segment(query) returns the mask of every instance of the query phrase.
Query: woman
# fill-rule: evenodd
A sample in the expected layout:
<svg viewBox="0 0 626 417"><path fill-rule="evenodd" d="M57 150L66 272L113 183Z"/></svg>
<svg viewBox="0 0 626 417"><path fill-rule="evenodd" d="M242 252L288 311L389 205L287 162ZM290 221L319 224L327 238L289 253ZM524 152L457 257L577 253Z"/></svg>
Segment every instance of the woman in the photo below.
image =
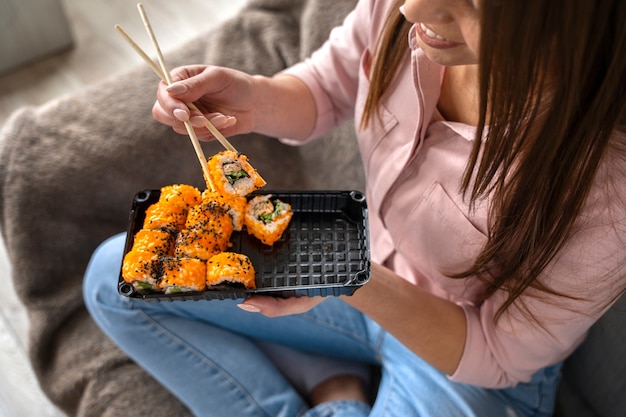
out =
<svg viewBox="0 0 626 417"><path fill-rule="evenodd" d="M254 297L237 303L145 303L119 298L114 287L123 247L123 235L106 242L95 254L86 277L86 302L95 320L121 347L199 415L470 416L550 416L552 412L560 365L584 338L587 330L625 289L624 254L626 215L626 145L625 121L626 85L626 7L620 0L574 1L408 0L404 2L363 0L323 47L308 60L272 78L251 76L229 69L198 65L173 70L174 85L159 85L153 116L185 135L184 121L190 120L202 138L211 139L202 126L208 117L226 136L253 131L284 138L287 143L302 144L354 116L366 175L373 265L370 281L350 297L281 299ZM286 358L298 358L293 349L328 356L330 372L304 385L303 397L294 388L291 370L278 371L280 351L289 348ZM371 405L360 381L367 380L358 363L380 365L381 377ZM203 113L189 113L184 102L195 102ZM345 368L332 362L350 359Z"/></svg>

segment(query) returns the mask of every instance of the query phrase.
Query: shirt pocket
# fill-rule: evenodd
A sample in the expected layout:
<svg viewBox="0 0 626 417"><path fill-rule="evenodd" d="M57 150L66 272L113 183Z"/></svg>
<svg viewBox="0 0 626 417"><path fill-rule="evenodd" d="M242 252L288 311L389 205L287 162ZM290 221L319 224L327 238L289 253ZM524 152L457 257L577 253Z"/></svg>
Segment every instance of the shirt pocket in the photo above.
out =
<svg viewBox="0 0 626 417"><path fill-rule="evenodd" d="M395 214L396 244L396 249L403 256L431 281L452 294L460 295L466 287L465 279L450 279L449 274L462 272L470 267L487 240L487 236L474 226L471 221L444 189L440 183L434 182L415 203L406 216Z"/></svg>

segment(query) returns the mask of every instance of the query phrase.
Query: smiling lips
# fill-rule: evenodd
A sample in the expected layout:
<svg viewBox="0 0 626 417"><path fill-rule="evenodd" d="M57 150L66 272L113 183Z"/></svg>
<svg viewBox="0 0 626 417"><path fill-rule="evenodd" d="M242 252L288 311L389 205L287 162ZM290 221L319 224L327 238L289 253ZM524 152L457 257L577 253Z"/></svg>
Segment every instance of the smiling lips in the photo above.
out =
<svg viewBox="0 0 626 417"><path fill-rule="evenodd" d="M417 32L422 41L427 45L432 48L439 49L446 49L455 47L462 44L447 40L440 35L433 31L421 22L417 26Z"/></svg>
<svg viewBox="0 0 626 417"><path fill-rule="evenodd" d="M428 37L443 41L446 39L436 33L430 29L425 25L423 23L419 23L420 28L423 30Z"/></svg>

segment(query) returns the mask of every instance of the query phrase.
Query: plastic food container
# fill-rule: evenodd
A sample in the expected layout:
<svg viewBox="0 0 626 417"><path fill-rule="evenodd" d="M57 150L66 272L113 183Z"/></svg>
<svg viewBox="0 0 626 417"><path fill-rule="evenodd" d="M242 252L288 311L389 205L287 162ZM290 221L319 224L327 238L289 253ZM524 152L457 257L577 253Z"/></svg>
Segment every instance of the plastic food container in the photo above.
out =
<svg viewBox="0 0 626 417"><path fill-rule="evenodd" d="M190 292L169 294L157 293L140 293L124 281L120 271L118 285L119 293L128 297L150 301L183 301L244 298L254 294L268 295L282 297L351 295L370 278L370 257L367 208L364 195L357 191L308 191L302 192L265 191L250 194L250 198L259 194L269 194L292 205L293 215L288 228L279 240L271 247L263 244L245 230L234 232L231 238L232 247L228 250L248 255L256 271L256 290L225 286L201 292ZM160 190L145 190L136 194L131 209L124 254L132 248L135 233L142 227L146 209L159 199Z"/></svg>

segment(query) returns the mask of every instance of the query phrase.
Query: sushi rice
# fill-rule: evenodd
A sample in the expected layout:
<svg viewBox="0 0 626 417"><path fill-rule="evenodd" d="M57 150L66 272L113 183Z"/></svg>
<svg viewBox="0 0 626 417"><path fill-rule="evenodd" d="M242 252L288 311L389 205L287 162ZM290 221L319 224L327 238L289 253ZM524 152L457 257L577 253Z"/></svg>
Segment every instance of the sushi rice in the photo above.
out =
<svg viewBox="0 0 626 417"><path fill-rule="evenodd" d="M208 168L213 183L216 188L216 192L222 195L239 196L244 196L264 186L266 183L249 163L247 156L230 151L223 151L211 157L208 162Z"/></svg>
<svg viewBox="0 0 626 417"><path fill-rule="evenodd" d="M287 228L293 215L291 207L289 204L278 199L273 199L271 194L254 196L247 204L245 219L245 224L249 234L251 234L268 246L272 246L275 242L279 240Z"/></svg>

